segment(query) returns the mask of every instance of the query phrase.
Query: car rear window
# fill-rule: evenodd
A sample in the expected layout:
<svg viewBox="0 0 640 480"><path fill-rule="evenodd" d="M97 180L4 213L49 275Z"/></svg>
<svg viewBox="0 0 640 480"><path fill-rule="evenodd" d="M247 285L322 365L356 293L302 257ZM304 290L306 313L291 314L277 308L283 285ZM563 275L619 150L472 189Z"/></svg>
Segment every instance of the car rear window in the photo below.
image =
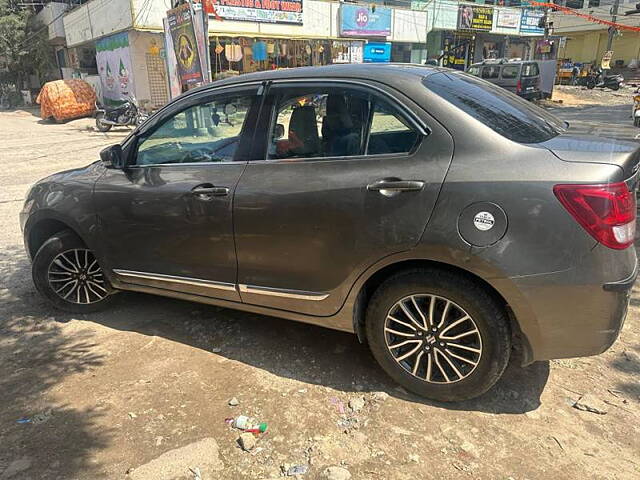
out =
<svg viewBox="0 0 640 480"><path fill-rule="evenodd" d="M502 72L501 74L503 79L513 79L517 77L520 69L520 65L508 65L510 66L505 66L502 68Z"/></svg>
<svg viewBox="0 0 640 480"><path fill-rule="evenodd" d="M549 140L565 130L565 124L554 116L542 109L495 85L472 76L459 73L442 73L431 74L422 81L426 87L431 91L508 139L521 143L539 143Z"/></svg>
<svg viewBox="0 0 640 480"><path fill-rule="evenodd" d="M523 67L523 71L522 76L525 77L531 77L539 75L539 68L537 63L532 63L528 64L524 64Z"/></svg>

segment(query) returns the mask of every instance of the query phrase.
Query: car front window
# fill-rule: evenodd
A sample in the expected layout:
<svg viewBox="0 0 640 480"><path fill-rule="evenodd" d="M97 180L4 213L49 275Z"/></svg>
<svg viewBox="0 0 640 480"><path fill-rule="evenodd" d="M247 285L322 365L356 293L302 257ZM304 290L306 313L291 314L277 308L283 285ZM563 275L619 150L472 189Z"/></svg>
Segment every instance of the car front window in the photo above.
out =
<svg viewBox="0 0 640 480"><path fill-rule="evenodd" d="M233 161L239 143L239 139L254 97L250 96L228 96L206 103L195 105L169 118L158 128L140 142L138 146L136 165L143 165Z"/></svg>

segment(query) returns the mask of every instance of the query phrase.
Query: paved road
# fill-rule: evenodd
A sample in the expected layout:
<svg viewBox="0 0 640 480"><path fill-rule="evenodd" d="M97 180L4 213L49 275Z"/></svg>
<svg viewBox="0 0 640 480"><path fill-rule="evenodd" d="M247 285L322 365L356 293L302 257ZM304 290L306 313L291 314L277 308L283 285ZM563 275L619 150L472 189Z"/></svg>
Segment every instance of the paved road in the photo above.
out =
<svg viewBox="0 0 640 480"><path fill-rule="evenodd" d="M578 106L549 108L550 111L564 120L568 121L570 126L568 131L581 134L598 135L618 139L640 141L640 128L634 127L630 117L631 105L587 105L585 106Z"/></svg>

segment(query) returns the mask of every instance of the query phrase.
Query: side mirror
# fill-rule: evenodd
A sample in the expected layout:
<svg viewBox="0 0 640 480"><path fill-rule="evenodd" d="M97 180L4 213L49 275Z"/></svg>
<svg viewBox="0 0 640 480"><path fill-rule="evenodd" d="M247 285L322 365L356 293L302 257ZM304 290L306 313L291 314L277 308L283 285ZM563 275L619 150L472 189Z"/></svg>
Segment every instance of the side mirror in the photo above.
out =
<svg viewBox="0 0 640 480"><path fill-rule="evenodd" d="M103 163L108 167L119 169L123 169L125 165L124 164L124 158L122 148L120 144L116 144L111 146L107 147L100 152L100 156Z"/></svg>
<svg viewBox="0 0 640 480"><path fill-rule="evenodd" d="M275 141L284 137L285 131L284 125L278 123L275 127L274 136Z"/></svg>

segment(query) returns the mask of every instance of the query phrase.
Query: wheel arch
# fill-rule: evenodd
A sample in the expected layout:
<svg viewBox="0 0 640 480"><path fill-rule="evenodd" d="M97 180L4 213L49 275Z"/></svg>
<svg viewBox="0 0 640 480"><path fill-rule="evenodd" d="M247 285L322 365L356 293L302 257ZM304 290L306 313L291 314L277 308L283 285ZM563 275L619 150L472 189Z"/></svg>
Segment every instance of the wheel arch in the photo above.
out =
<svg viewBox="0 0 640 480"><path fill-rule="evenodd" d="M27 248L30 258L33 259L38 251L45 242L50 238L61 231L68 230L72 232L82 240L84 241L78 231L66 222L56 218L43 218L38 220L28 229L28 233L26 239Z"/></svg>
<svg viewBox="0 0 640 480"><path fill-rule="evenodd" d="M506 298L491 284L476 274L457 266L442 262L424 259L408 259L386 265L371 274L361 286L356 297L353 310L353 328L361 343L366 343L365 325L366 319L366 309L370 299L375 291L385 280L398 273L414 270L431 270L436 269L448 271L465 277L472 281L481 285L498 303L506 312L509 319L514 345L522 351L522 364L526 365L532 362L532 350L528 340L522 332L518 321Z"/></svg>

